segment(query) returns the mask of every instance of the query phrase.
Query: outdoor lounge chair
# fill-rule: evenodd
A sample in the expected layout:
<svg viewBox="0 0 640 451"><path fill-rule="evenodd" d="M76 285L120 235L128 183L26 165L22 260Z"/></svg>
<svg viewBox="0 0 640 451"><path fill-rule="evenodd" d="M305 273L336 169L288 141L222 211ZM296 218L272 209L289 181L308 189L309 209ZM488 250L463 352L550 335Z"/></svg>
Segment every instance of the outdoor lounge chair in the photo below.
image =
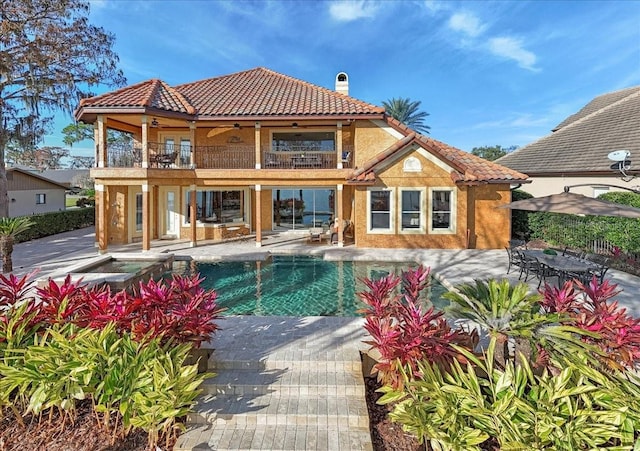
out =
<svg viewBox="0 0 640 451"><path fill-rule="evenodd" d="M323 242L324 230L322 227L311 227L309 230L309 241L312 242L316 241L319 242Z"/></svg>

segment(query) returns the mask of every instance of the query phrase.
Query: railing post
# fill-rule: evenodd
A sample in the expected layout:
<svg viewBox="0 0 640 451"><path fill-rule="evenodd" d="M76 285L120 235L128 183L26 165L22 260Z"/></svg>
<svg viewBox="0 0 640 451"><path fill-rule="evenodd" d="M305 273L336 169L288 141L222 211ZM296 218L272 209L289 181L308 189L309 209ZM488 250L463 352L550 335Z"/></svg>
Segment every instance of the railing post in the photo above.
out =
<svg viewBox="0 0 640 451"><path fill-rule="evenodd" d="M108 166L107 161L107 136L106 123L104 115L97 115L97 139L96 143L97 147L97 167L103 168Z"/></svg>
<svg viewBox="0 0 640 451"><path fill-rule="evenodd" d="M195 144L196 146L196 122L191 120L189 124L190 130L190 169L195 169L196 167Z"/></svg>
<svg viewBox="0 0 640 451"><path fill-rule="evenodd" d="M141 141L142 139L141 160L142 158L141 165L142 168L149 168L149 160L148 137L148 130L149 126L148 121L148 117L145 115L143 115L141 120L142 122Z"/></svg>
<svg viewBox="0 0 640 451"><path fill-rule="evenodd" d="M343 169L342 156L343 149L342 138L342 121L337 121L336 146L337 169Z"/></svg>
<svg viewBox="0 0 640 451"><path fill-rule="evenodd" d="M255 126L255 169L261 169L261 125L259 121L255 121Z"/></svg>

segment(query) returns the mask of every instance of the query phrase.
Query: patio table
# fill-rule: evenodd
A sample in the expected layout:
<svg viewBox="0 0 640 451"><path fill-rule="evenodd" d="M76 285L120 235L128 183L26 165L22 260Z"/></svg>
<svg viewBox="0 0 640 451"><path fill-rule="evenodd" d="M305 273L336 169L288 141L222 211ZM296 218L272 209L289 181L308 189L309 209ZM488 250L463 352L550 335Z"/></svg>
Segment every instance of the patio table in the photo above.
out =
<svg viewBox="0 0 640 451"><path fill-rule="evenodd" d="M598 268L598 265L592 262L562 255L552 255L546 254L541 250L522 250L521 253L526 256L535 258L539 261L545 264L557 272L559 276L559 285L564 281L568 279L568 274L588 274Z"/></svg>

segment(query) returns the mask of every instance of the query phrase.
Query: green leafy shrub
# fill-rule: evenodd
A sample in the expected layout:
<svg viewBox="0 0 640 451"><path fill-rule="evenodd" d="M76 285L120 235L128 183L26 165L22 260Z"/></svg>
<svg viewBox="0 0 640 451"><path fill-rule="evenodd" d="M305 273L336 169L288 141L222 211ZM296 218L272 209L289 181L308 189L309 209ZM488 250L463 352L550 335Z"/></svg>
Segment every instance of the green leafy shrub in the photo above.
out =
<svg viewBox="0 0 640 451"><path fill-rule="evenodd" d="M19 422L23 422L23 415L32 414L42 419L47 413L60 412L63 423L74 420L77 400L92 400L97 425L111 432L113 441L137 428L147 432L150 448L165 436L167 443L183 427L177 420L191 409L203 379L213 374L198 374L198 365L186 365L191 351L218 329L215 321L219 316L215 292L202 289L199 276L177 277L167 282L141 284L138 293L119 292L113 295L106 289L87 289L68 278L61 284L51 281L33 294L32 273L20 278L0 275L0 409L11 409Z"/></svg>
<svg viewBox="0 0 640 451"><path fill-rule="evenodd" d="M556 213L535 212L527 215L528 227L531 233L531 238L539 239L556 246L580 249L590 252L594 251L593 247L594 241L606 241L612 246L618 247L626 252L640 253L640 229L637 225L637 219L612 217L590 216L583 217ZM640 208L640 195L629 192L611 192L600 195L598 198L612 202Z"/></svg>
<svg viewBox="0 0 640 451"><path fill-rule="evenodd" d="M522 239L526 241L531 237L531 231L529 227L528 218L530 212L522 210L511 210L511 216L512 220L511 227L511 237L517 239ZM529 193L518 189L512 191L512 201L527 199L534 197Z"/></svg>
<svg viewBox="0 0 640 451"><path fill-rule="evenodd" d="M640 379L634 372L640 360L640 320L632 317L613 300L617 292L615 286L594 277L589 284L567 282L560 289L546 285L541 294L529 294L525 283L510 286L508 281L478 281L457 287L457 292L445 296L453 303L448 313L455 318L470 320L484 330L490 338L489 346L480 354L473 353L473 348L443 341L441 336L426 333L418 340L405 333L406 321L396 318L388 322L378 320L388 316L388 303L403 298L385 295L398 279L388 276L377 283L368 281L369 292L361 296L369 299L370 313L365 323L374 338L372 344L380 348L384 363L389 360L385 353L386 348L393 350L409 345L414 361L395 356L392 377L387 377L379 403L394 403L391 418L435 450L501 449L505 450L590 449L640 449ZM412 299L418 285L408 284L403 297ZM448 346L435 360L430 349ZM421 280L420 274L411 276L407 280ZM379 324L385 325L375 330L370 326ZM417 311L412 317L421 318Z"/></svg>
<svg viewBox="0 0 640 451"><path fill-rule="evenodd" d="M638 445L634 432L640 426L638 402L628 403L624 399L637 393L640 386L636 377L622 379L600 371L577 359L555 363L563 369L555 374L546 371L536 376L525 358L520 359L517 365L511 360L503 369L493 366L496 338L492 338L485 356L481 358L460 347L460 352L469 359L466 367L455 361L447 373L427 362L420 362L419 368L422 378L416 379L406 371L404 391L385 387L381 403L399 402L391 415L392 420L402 423L405 430L415 435L421 442L428 441L434 450L478 450L492 448L505 450L630 449Z"/></svg>
<svg viewBox="0 0 640 451"><path fill-rule="evenodd" d="M15 242L22 242L43 237L74 230L95 225L95 208L83 208L81 209L73 209L27 216L33 224L28 230L18 235Z"/></svg>

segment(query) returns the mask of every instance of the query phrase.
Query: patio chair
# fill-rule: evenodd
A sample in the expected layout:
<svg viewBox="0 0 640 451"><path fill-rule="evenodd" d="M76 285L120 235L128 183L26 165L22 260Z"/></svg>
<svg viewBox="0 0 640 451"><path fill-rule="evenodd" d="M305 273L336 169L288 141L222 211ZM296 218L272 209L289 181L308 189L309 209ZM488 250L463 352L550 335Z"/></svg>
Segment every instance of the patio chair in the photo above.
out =
<svg viewBox="0 0 640 451"><path fill-rule="evenodd" d="M537 275L538 267L538 261L535 257L529 256L515 249L512 249L512 252L517 255L520 260L520 266L519 281L524 274L524 281L526 282L528 279L530 274Z"/></svg>
<svg viewBox="0 0 640 451"><path fill-rule="evenodd" d="M509 273L512 266L514 266L520 268L522 267L522 257L520 253L516 251L512 248L507 246L505 248L507 252L508 256L508 263L507 274Z"/></svg>
<svg viewBox="0 0 640 451"><path fill-rule="evenodd" d="M526 241L518 239L511 239L513 240L509 240L509 246L510 248L527 249Z"/></svg>
<svg viewBox="0 0 640 451"><path fill-rule="evenodd" d="M309 241L312 242L316 241L321 243L323 239L324 231L325 230L321 227L311 227L309 230Z"/></svg>
<svg viewBox="0 0 640 451"><path fill-rule="evenodd" d="M564 256L571 257L579 259L585 259L586 253L585 251L577 250L573 250L567 247L565 247L562 254Z"/></svg>
<svg viewBox="0 0 640 451"><path fill-rule="evenodd" d="M342 152L341 161L344 167L349 167L350 165L351 156L351 152L349 151L344 151Z"/></svg>
<svg viewBox="0 0 640 451"><path fill-rule="evenodd" d="M558 280L562 278L560 272L548 265L534 258L535 262L536 263L532 262L529 271L536 275L539 279L538 288L540 288L542 282L547 280L549 278L556 277L560 278Z"/></svg>

